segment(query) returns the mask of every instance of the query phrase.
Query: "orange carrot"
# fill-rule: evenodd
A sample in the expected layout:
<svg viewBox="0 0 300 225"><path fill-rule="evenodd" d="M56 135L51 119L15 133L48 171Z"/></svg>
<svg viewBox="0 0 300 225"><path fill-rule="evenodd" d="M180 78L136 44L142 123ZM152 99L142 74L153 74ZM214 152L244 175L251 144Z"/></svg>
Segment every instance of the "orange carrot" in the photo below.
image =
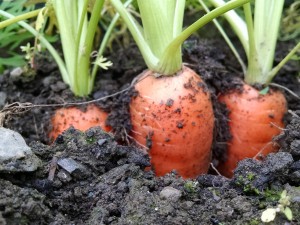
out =
<svg viewBox="0 0 300 225"><path fill-rule="evenodd" d="M135 86L139 94L130 102L130 109L132 124L132 137L140 144L148 147L152 166L157 176L161 176L175 169L183 178L193 178L199 175L207 172L210 164L211 154L212 135L214 124L214 117L210 95L204 83L201 79L195 72L185 66L182 71L173 76L164 76L156 78L155 73L149 70L146 70Z"/></svg>
<svg viewBox="0 0 300 225"><path fill-rule="evenodd" d="M51 119L52 128L49 134L50 140L54 141L57 137L60 134L71 126L82 131L84 131L92 127L96 126L100 126L104 130L108 132L112 129L105 124L108 114L102 110L97 107L97 106L92 104L87 106L86 110L84 111L76 107L61 108L57 110Z"/></svg>
<svg viewBox="0 0 300 225"><path fill-rule="evenodd" d="M278 150L278 146L272 142L272 138L280 133L284 126L283 119L284 115L287 111L287 104L284 95L278 91L271 90L265 95L260 94L258 90L246 84L244 84L242 92L232 92L220 96L219 99L221 102L225 103L230 112L229 117L229 125L232 138L228 144L227 160L225 162L221 162L217 169L223 174L228 177L232 177L233 171L236 167L239 161L246 158L254 158L259 159L259 156L264 156L271 152L275 152Z"/></svg>

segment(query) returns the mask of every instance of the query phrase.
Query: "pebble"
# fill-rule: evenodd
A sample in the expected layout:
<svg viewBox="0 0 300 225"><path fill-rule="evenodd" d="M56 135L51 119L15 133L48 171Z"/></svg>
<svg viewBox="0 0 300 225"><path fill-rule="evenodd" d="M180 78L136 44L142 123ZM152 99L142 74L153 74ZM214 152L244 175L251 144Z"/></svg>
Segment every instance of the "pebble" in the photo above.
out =
<svg viewBox="0 0 300 225"><path fill-rule="evenodd" d="M18 133L12 130L4 128L5 127L0 127L0 171L9 173L10 172L31 172L36 170L41 164L41 160L32 152L30 148L26 143L22 136Z"/></svg>
<svg viewBox="0 0 300 225"><path fill-rule="evenodd" d="M101 146L108 140L104 139L99 139L97 142L98 145Z"/></svg>
<svg viewBox="0 0 300 225"><path fill-rule="evenodd" d="M22 75L24 71L23 70L21 67L17 67L13 69L10 73L10 75L12 79L16 79Z"/></svg>
<svg viewBox="0 0 300 225"><path fill-rule="evenodd" d="M163 199L174 201L178 201L181 196L182 196L182 192L179 190L169 186L168 186L164 188L163 189L160 193L160 198Z"/></svg>
<svg viewBox="0 0 300 225"><path fill-rule="evenodd" d="M78 178L82 177L81 178L88 174L88 172L85 166L71 158L62 158L57 161L57 164L66 171L73 176Z"/></svg>

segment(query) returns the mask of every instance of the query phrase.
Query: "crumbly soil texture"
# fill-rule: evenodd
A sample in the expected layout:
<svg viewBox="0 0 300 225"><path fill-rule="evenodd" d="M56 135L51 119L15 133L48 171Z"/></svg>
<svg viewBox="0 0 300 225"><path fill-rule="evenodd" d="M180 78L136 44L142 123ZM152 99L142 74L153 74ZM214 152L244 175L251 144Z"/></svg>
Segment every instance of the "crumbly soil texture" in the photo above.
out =
<svg viewBox="0 0 300 225"><path fill-rule="evenodd" d="M289 104L289 112L286 117L287 128L283 130L281 135L275 138L281 147L279 153L271 154L261 161L247 159L240 162L233 178L229 179L218 175L212 167L209 173L192 180L184 180L177 175L175 171L163 177L155 177L152 171L148 170L150 158L132 144L127 135L131 128L129 117L128 105L130 98L136 94L131 87L131 82L135 76L146 68L138 51L133 45L125 49L121 49L109 55L114 64L111 70L101 72L95 86L95 90L90 97L85 99L73 97L68 88L61 80L57 68L49 56L43 54L36 59L36 75L10 70L0 76L0 107L3 125L20 133L34 152L43 162L36 172L0 173L0 224L146 224L210 224L214 225L229 224L262 224L261 215L268 208L279 208L281 192L287 190L289 207L293 215L290 221L283 212L277 212L273 224L300 224L300 99L285 91ZM226 142L230 137L226 121L228 112L224 106L216 102L218 94L240 85L237 78L242 76L240 68L223 41L218 39L199 39L195 37L187 41L183 46L184 61L205 80L212 94L216 119L213 153L213 162L223 159L226 155ZM50 130L49 120L55 108L54 104L61 104L98 99L97 103L109 113L108 123L114 128L114 134L104 132L98 127L92 128L85 132L81 132L71 127L50 144L46 134ZM297 76L300 66L292 62L286 65L274 82L284 86L300 96L300 85ZM290 46L284 42L275 57L277 62L282 58Z"/></svg>

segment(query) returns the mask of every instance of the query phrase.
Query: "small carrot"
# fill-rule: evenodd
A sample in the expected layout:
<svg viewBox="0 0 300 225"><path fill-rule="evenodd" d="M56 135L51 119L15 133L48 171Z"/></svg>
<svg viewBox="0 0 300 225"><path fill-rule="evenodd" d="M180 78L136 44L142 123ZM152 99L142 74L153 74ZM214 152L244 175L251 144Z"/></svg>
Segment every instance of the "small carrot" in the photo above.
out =
<svg viewBox="0 0 300 225"><path fill-rule="evenodd" d="M185 66L180 73L174 76L155 78L154 73L147 69L135 87L139 94L130 102L130 110L132 125L132 137L139 143L148 147L152 166L157 176L161 176L175 169L183 178L194 177L207 172L210 164L211 156L211 152L212 136L214 124L214 117L210 95L201 79L195 72Z"/></svg>
<svg viewBox="0 0 300 225"><path fill-rule="evenodd" d="M108 132L112 129L105 124L108 114L99 108L95 105L92 104L87 106L86 110L84 111L76 107L61 108L57 110L51 119L52 128L49 134L50 140L54 141L58 136L60 134L71 126L82 131L84 131L92 127L96 126L100 126L104 130Z"/></svg>
<svg viewBox="0 0 300 225"><path fill-rule="evenodd" d="M228 145L227 159L218 166L218 170L224 175L228 177L232 177L233 171L236 167L239 161L245 158L255 158L259 159L259 156L264 156L271 152L274 152L278 150L278 145L272 143L272 138L280 133L284 126L283 119L284 115L287 111L287 102L282 92L271 90L265 95L260 94L258 90L246 84L244 84L242 92L236 91L219 96L219 101L225 103L230 112L229 117L229 125L232 138L229 142Z"/></svg>

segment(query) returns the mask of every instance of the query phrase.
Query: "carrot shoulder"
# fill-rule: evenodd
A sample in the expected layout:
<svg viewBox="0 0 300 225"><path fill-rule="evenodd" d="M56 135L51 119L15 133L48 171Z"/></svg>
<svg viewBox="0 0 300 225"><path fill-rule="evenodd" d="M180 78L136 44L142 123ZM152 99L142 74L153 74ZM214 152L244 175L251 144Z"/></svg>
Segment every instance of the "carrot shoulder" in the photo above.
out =
<svg viewBox="0 0 300 225"><path fill-rule="evenodd" d="M260 94L258 90L246 84L244 84L242 92L233 92L219 96L219 100L224 103L225 103L230 112L229 117L229 125L232 138L228 145L227 159L225 162L221 162L217 169L224 175L230 178L233 174L233 171L236 167L239 161L245 158L255 158L259 159L259 157L278 150L278 146L272 142L272 138L280 133L283 127L284 127L283 118L287 110L287 104L284 95L279 91L270 90L267 94L264 95Z"/></svg>
<svg viewBox="0 0 300 225"><path fill-rule="evenodd" d="M211 148L213 135L214 117L210 95L201 79L195 72L186 67L175 76L164 76L157 79L152 72L148 69L134 87L139 93L130 103L130 109L132 124L132 136L138 143L147 147L149 151L152 166L157 176L161 176L175 169L183 178L193 178L200 174L207 172L210 164L211 154Z"/></svg>
<svg viewBox="0 0 300 225"><path fill-rule="evenodd" d="M99 126L106 131L110 131L112 127L110 127L105 124L108 114L96 106L92 104L87 106L86 110L84 111L76 107L61 108L55 111L55 114L52 116L51 121L52 128L49 134L49 137L52 141L56 139L59 134L66 130L71 126L79 130L84 131L90 128L95 126Z"/></svg>

